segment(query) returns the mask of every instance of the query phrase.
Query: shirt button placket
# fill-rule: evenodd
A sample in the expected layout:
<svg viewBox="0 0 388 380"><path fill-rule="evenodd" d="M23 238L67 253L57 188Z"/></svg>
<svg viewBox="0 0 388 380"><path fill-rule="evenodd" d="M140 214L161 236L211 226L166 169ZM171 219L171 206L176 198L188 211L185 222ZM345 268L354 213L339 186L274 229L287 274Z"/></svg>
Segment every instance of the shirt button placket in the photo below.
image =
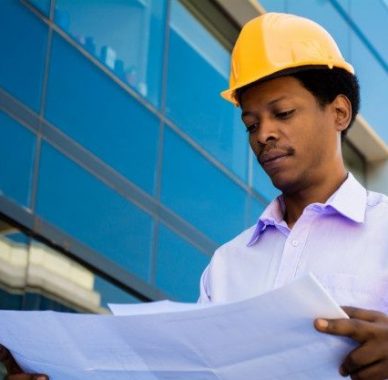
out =
<svg viewBox="0 0 388 380"><path fill-rule="evenodd" d="M308 235L312 220L311 215L302 215L301 219L298 222L293 228L286 241L284 247L280 264L278 273L276 277L275 284L276 288L284 285L294 279L301 258L304 245Z"/></svg>

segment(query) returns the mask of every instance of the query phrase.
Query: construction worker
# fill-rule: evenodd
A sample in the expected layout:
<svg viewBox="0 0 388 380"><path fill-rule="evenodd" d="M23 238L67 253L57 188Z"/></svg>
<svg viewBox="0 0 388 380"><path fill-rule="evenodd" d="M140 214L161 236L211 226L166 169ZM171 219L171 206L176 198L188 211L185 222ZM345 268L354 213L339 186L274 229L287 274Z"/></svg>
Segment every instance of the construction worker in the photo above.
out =
<svg viewBox="0 0 388 380"><path fill-rule="evenodd" d="M219 248L202 276L200 302L216 302L235 301L254 296L281 286L306 273L313 272L332 296L344 309L351 319L331 320L318 319L314 323L317 330L324 333L346 336L358 342L357 348L344 359L339 370L342 375L357 379L380 380L388 378L388 299L388 198L381 194L366 191L345 168L341 148L341 141L356 117L359 107L359 86L352 66L345 61L332 37L319 25L308 19L287 14L267 13L248 22L242 30L233 50L229 89L221 93L224 98L240 107L251 147L259 163L282 195L270 203L256 224Z"/></svg>
<svg viewBox="0 0 388 380"><path fill-rule="evenodd" d="M334 40L322 27L308 19L286 14L268 13L249 21L242 30L233 51L229 89L221 93L224 98L240 107L251 147L258 161L282 195L270 203L256 224L217 250L201 279L200 302L235 301L254 296L281 286L308 272L313 272L336 301L342 305L351 319L313 321L319 332L346 336L358 342L358 346L345 358L339 370L342 375L357 379L380 380L388 378L388 318L385 314L388 308L388 198L383 195L366 191L345 168L341 150L341 141L357 115L359 107L359 86L352 66L344 60ZM9 373L18 373L17 365L4 348L2 356L8 360ZM33 379L27 374L8 376L9 380Z"/></svg>

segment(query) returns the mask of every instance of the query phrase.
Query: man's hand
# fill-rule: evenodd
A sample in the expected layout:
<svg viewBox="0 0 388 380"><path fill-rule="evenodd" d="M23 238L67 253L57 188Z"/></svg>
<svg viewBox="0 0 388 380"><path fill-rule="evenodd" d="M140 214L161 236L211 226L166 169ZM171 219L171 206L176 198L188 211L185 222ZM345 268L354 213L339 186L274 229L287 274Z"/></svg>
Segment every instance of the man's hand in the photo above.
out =
<svg viewBox="0 0 388 380"><path fill-rule="evenodd" d="M15 360L11 354L4 346L0 345L0 363L2 363L6 369L8 374L5 378L7 380L49 380L48 376L40 374L28 374L24 373Z"/></svg>
<svg viewBox="0 0 388 380"><path fill-rule="evenodd" d="M388 379L388 316L380 312L350 307L342 307L351 319L316 319L314 322L315 327L318 331L330 334L344 336L351 338L360 343L358 347L349 353L343 362L340 368L340 372L342 376L346 376L350 375L352 380L381 380Z"/></svg>

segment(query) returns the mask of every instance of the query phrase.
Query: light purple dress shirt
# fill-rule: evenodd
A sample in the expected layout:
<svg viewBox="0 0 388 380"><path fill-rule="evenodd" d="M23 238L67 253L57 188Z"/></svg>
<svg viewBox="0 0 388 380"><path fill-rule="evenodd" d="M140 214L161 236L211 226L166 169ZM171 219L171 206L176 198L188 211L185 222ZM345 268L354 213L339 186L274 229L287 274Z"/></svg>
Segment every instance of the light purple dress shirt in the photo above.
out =
<svg viewBox="0 0 388 380"><path fill-rule="evenodd" d="M269 204L259 219L258 223L217 249L209 265L204 272L201 279L201 291L199 302L229 302L256 296L284 285L301 275L312 272L339 304L373 309L388 312L388 196L368 191L349 173L348 178L325 204L313 203L308 206L290 231L283 218L284 205L281 196Z"/></svg>

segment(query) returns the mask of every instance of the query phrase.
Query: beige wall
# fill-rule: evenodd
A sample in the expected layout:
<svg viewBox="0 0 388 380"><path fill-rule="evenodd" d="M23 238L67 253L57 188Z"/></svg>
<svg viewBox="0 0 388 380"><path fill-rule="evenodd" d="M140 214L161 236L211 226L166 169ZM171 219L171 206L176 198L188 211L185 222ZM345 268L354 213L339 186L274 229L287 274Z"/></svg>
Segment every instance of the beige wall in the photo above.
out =
<svg viewBox="0 0 388 380"><path fill-rule="evenodd" d="M377 191L388 195L388 159L378 161L369 163L368 162L367 169L367 187L371 190Z"/></svg>

